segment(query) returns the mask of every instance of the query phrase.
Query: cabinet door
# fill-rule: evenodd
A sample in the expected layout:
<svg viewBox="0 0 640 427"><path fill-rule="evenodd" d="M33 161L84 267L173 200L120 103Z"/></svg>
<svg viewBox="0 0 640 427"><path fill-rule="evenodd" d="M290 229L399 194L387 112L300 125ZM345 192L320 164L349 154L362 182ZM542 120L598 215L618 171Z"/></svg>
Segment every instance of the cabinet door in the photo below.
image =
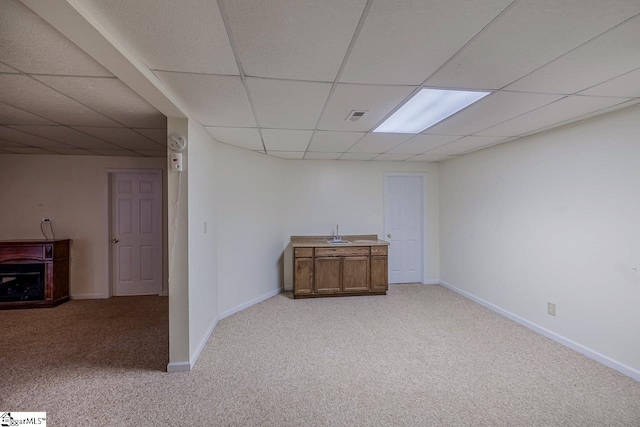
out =
<svg viewBox="0 0 640 427"><path fill-rule="evenodd" d="M294 294L309 294L313 293L313 271L314 267L313 258L295 258L294 263Z"/></svg>
<svg viewBox="0 0 640 427"><path fill-rule="evenodd" d="M328 293L339 292L341 289L341 285L340 281L341 277L341 257L319 257L315 259L315 291L318 293Z"/></svg>
<svg viewBox="0 0 640 427"><path fill-rule="evenodd" d="M371 256L371 291L386 291L388 288L388 261L387 256Z"/></svg>
<svg viewBox="0 0 640 427"><path fill-rule="evenodd" d="M362 256L360 257L344 257L343 260L342 288L344 292L369 291L369 256Z"/></svg>

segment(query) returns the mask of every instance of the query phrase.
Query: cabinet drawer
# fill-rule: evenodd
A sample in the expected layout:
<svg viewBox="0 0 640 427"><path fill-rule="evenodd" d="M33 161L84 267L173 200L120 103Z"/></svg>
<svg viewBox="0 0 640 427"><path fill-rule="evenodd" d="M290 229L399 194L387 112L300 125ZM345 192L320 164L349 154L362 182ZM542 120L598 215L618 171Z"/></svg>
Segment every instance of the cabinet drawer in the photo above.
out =
<svg viewBox="0 0 640 427"><path fill-rule="evenodd" d="M309 258L313 257L313 248L299 247L295 248L294 249L294 257L297 258Z"/></svg>
<svg viewBox="0 0 640 427"><path fill-rule="evenodd" d="M387 255L388 249L389 248L385 245L383 246L372 246L371 249L371 254L374 255Z"/></svg>
<svg viewBox="0 0 640 427"><path fill-rule="evenodd" d="M366 256L370 255L370 247L341 247L339 248L316 248L316 257L351 256Z"/></svg>

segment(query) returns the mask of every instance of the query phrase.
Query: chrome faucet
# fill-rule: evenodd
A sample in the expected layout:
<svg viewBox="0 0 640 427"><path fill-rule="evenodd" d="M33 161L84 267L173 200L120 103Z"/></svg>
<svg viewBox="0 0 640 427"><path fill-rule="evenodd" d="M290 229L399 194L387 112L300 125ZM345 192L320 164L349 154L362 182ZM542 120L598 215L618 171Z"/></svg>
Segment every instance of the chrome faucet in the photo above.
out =
<svg viewBox="0 0 640 427"><path fill-rule="evenodd" d="M335 241L339 241L341 240L340 238L339 231L339 227L340 226L336 225L336 229L335 234L333 240Z"/></svg>

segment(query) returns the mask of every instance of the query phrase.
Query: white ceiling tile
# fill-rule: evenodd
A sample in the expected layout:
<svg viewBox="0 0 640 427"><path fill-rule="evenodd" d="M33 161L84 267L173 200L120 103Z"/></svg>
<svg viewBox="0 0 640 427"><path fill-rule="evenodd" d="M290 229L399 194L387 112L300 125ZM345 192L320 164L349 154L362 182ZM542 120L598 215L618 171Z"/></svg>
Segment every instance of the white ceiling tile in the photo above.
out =
<svg viewBox="0 0 640 427"><path fill-rule="evenodd" d="M341 76L340 81L345 82L416 85L421 83L434 72L457 51L506 7L512 0L493 0L478 2L459 0L441 1L437 2L420 0L405 1L389 0L376 0L368 13L366 20Z"/></svg>
<svg viewBox="0 0 640 427"><path fill-rule="evenodd" d="M0 28L0 57L4 63L27 73L103 76L112 76L109 72L97 62L18 0L1 0L0 5L0 17L2 17Z"/></svg>
<svg viewBox="0 0 640 427"><path fill-rule="evenodd" d="M612 79L608 81L581 92L581 94L599 96L623 96L640 97L640 68L633 71Z"/></svg>
<svg viewBox="0 0 640 427"><path fill-rule="evenodd" d="M278 151L270 151L267 153L271 156L273 156L278 157L284 159L303 159L303 157L305 153L304 152L300 152Z"/></svg>
<svg viewBox="0 0 640 427"><path fill-rule="evenodd" d="M76 148L55 148L57 149L53 149L54 152L58 154L65 155L78 155L95 156L95 153L92 152L84 149Z"/></svg>
<svg viewBox="0 0 640 427"><path fill-rule="evenodd" d="M161 149L161 146L153 141L127 128L111 128L89 127L75 127L76 130L89 134L101 139L112 143L122 148L134 150L156 150Z"/></svg>
<svg viewBox="0 0 640 427"><path fill-rule="evenodd" d="M349 152L372 153L383 153L412 137L414 135L408 134L376 133L368 133L357 143L349 149Z"/></svg>
<svg viewBox="0 0 640 427"><path fill-rule="evenodd" d="M133 151L129 150L122 149L110 150L96 149L92 149L91 151L100 155L104 156L108 156L131 157L141 157L141 155Z"/></svg>
<svg viewBox="0 0 640 427"><path fill-rule="evenodd" d="M217 127L206 127L207 131L211 134L213 138L222 143L256 151L263 151L264 149L260 135L260 134L257 128L239 128Z"/></svg>
<svg viewBox="0 0 640 427"><path fill-rule="evenodd" d="M309 152L345 152L360 139L365 135L365 132L346 132L324 131L316 131L312 138L309 148Z"/></svg>
<svg viewBox="0 0 640 427"><path fill-rule="evenodd" d="M341 152L336 152L332 153L328 152L307 152L304 157L304 159L313 160L335 160L339 158L343 153Z"/></svg>
<svg viewBox="0 0 640 427"><path fill-rule="evenodd" d="M8 147L3 150L16 154L39 154L47 155L57 154L53 151L41 148L33 147Z"/></svg>
<svg viewBox="0 0 640 427"><path fill-rule="evenodd" d="M39 82L25 75L11 74L0 74L0 86L2 90L0 94L0 101L18 108L54 121L67 125L90 126L111 126L116 127L121 126L112 120L96 112L61 94Z"/></svg>
<svg viewBox="0 0 640 427"><path fill-rule="evenodd" d="M82 4L121 42L146 64L150 69L218 74L238 74L238 69L216 1L206 0L191 0L187 3L173 0L108 0L81 0Z"/></svg>
<svg viewBox="0 0 640 427"><path fill-rule="evenodd" d="M565 98L487 129L477 133L477 135L490 136L517 136L550 126L574 118L618 104L625 102L628 99L620 98L592 97L581 96L569 96Z"/></svg>
<svg viewBox="0 0 640 427"><path fill-rule="evenodd" d="M20 131L4 126L0 126L0 139L12 142L35 147L46 148L50 147L53 148L57 147L62 148L72 148L67 145L45 138Z"/></svg>
<svg viewBox="0 0 640 427"><path fill-rule="evenodd" d="M366 161L371 160L379 155L380 154L368 153L357 153L347 152L342 155L339 160L351 160Z"/></svg>
<svg viewBox="0 0 640 427"><path fill-rule="evenodd" d="M256 124L240 77L232 76L221 76L165 72L155 72L182 103L194 118L203 125L231 127L255 127Z"/></svg>
<svg viewBox="0 0 640 427"><path fill-rule="evenodd" d="M13 107L4 103L0 103L0 124L13 124L20 125L18 124L33 125L54 125L55 123L22 110ZM1 94L0 98L2 98Z"/></svg>
<svg viewBox="0 0 640 427"><path fill-rule="evenodd" d="M308 145L313 132L308 130L292 130L270 129L262 129L262 133L267 151L270 152L273 150L278 151L300 151L304 152Z"/></svg>
<svg viewBox="0 0 640 427"><path fill-rule="evenodd" d="M482 147L490 145L502 140L506 138L502 137L495 137L473 136L468 136L458 140L429 151L424 154L431 155L452 155L459 154L478 149Z"/></svg>
<svg viewBox="0 0 640 427"><path fill-rule="evenodd" d="M18 73L20 72L0 62L0 73Z"/></svg>
<svg viewBox="0 0 640 427"><path fill-rule="evenodd" d="M640 3L636 0L545 0L544 2L534 1L521 1L516 3L473 41L457 56L428 80L427 84L431 86L488 89L496 89L501 88L574 48L640 12Z"/></svg>
<svg viewBox="0 0 640 427"><path fill-rule="evenodd" d="M79 148L90 149L96 148L101 149L118 149L119 147L107 142L103 141L92 136L66 126L51 126L15 125L10 127L20 131L36 135Z"/></svg>
<svg viewBox="0 0 640 427"><path fill-rule="evenodd" d="M274 128L303 129L314 129L331 88L331 83L306 82L278 80L258 78L247 78L248 89L254 105L260 126Z"/></svg>
<svg viewBox="0 0 640 427"><path fill-rule="evenodd" d="M384 153L386 154L382 154L372 160L376 161L403 161L413 156L409 154L396 154Z"/></svg>
<svg viewBox="0 0 640 427"><path fill-rule="evenodd" d="M388 113L400 104L415 88L410 86L386 86L364 85L338 84L329 99L327 107L319 124L318 128L324 130L349 131L368 131L384 118ZM362 118L354 122L347 119L352 110L364 110L368 111Z"/></svg>
<svg viewBox="0 0 640 427"><path fill-rule="evenodd" d="M472 134L534 109L562 98L562 95L537 94L516 92L496 92L484 98L432 127L427 130L431 133L440 134L461 134L465 135Z"/></svg>
<svg viewBox="0 0 640 427"><path fill-rule="evenodd" d="M615 28L559 58L508 86L506 89L539 92L573 94L609 79L640 67L640 16Z"/></svg>
<svg viewBox="0 0 640 427"><path fill-rule="evenodd" d="M144 129L134 128L133 130L137 132L146 136L166 148L168 138L167 129Z"/></svg>
<svg viewBox="0 0 640 427"><path fill-rule="evenodd" d="M166 150L136 150L137 153L141 154L146 157L160 157L164 158L168 156Z"/></svg>
<svg viewBox="0 0 640 427"><path fill-rule="evenodd" d="M231 31L241 63L246 74L252 76L271 77L303 80L334 81L365 6L367 0L353 0L349 1L335 0L225 0L224 3Z"/></svg>
<svg viewBox="0 0 640 427"><path fill-rule="evenodd" d="M117 78L98 78L55 76L35 76L36 79L83 104L128 127L155 128L166 128L166 117Z"/></svg>
<svg viewBox="0 0 640 427"><path fill-rule="evenodd" d="M445 154L441 155L435 154L421 154L423 155L418 155L410 158L405 161L415 161L432 162L436 162L447 158L451 156Z"/></svg>
<svg viewBox="0 0 640 427"><path fill-rule="evenodd" d="M448 143L461 138L461 136L441 135L420 134L399 145L388 151L388 153L403 154L420 154L431 149Z"/></svg>

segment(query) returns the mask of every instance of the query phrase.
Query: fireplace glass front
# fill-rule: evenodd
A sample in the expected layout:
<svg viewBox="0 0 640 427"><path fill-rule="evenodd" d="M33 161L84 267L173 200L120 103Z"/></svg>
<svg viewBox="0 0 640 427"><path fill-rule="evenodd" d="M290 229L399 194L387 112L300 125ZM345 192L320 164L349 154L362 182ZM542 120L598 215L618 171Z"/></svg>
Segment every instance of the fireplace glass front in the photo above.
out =
<svg viewBox="0 0 640 427"><path fill-rule="evenodd" d="M34 263L32 264L0 264L0 302L28 301L45 300L45 263Z"/></svg>

